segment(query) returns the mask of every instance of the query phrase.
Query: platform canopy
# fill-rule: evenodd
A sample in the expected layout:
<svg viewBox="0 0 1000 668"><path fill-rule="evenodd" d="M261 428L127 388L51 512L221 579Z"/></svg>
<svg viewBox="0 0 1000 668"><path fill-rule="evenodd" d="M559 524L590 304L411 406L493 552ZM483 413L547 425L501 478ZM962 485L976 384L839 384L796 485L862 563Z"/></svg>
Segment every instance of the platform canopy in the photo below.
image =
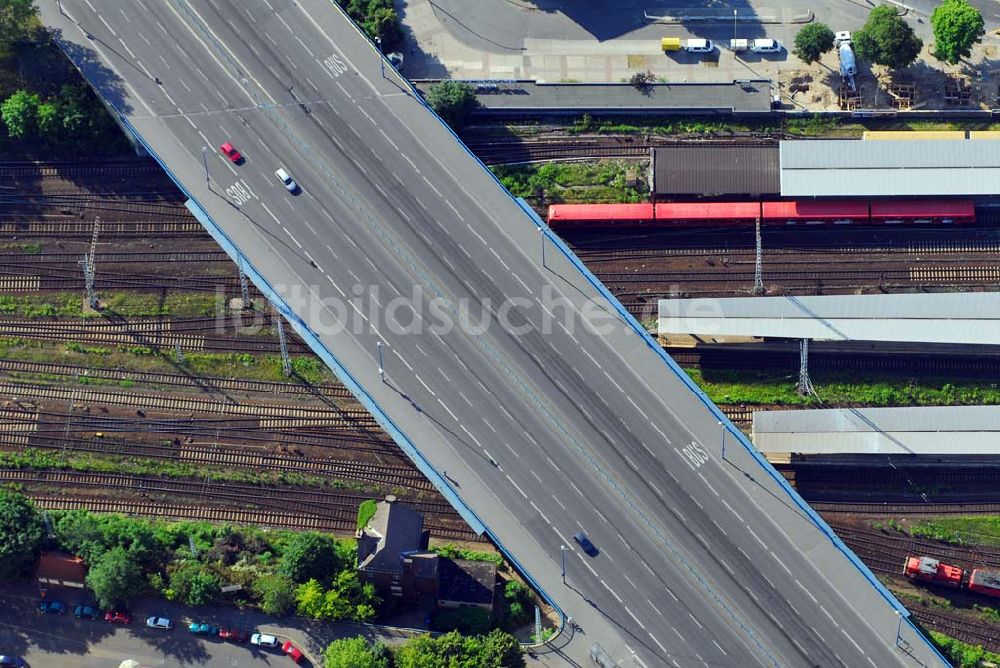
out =
<svg viewBox="0 0 1000 668"><path fill-rule="evenodd" d="M753 443L762 453L825 454L972 455L1000 455L1000 406L957 406L953 407L919 407L766 411L753 412Z"/></svg>
<svg viewBox="0 0 1000 668"><path fill-rule="evenodd" d="M984 293L885 294L871 295L727 298L717 299L664 299L659 301L658 331L661 336L680 335L720 338L751 337L849 341L877 341L990 345L1000 343L1000 292Z"/></svg>
<svg viewBox="0 0 1000 668"><path fill-rule="evenodd" d="M996 195L1000 181L1000 140L986 139L976 141L958 139L954 140L922 141L793 140L780 142L780 188L783 197L883 197Z"/></svg>

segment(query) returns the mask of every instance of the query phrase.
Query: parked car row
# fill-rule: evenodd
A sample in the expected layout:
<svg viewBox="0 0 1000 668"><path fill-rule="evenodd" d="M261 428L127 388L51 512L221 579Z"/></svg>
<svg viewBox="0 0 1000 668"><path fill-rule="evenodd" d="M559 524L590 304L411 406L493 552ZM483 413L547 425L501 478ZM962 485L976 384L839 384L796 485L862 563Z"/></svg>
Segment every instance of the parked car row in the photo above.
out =
<svg viewBox="0 0 1000 668"><path fill-rule="evenodd" d="M717 45L711 40L700 38L695 38L684 40L677 38L662 38L661 47L664 52L681 50L691 53L710 53L715 51ZM783 45L777 40L766 38L756 39L730 39L729 44L729 49L734 52L742 52L749 51L755 53L777 53L783 51Z"/></svg>
<svg viewBox="0 0 1000 668"><path fill-rule="evenodd" d="M259 633L251 633L247 630L236 627L220 627L204 622L194 621L187 626L190 633L207 637L216 637L234 643L244 643L248 641L252 645L264 648L280 648L293 662L298 663L304 658L304 654L290 640L280 644L277 636ZM42 614L63 615L69 610L66 605L56 599L41 602L38 609ZM175 626L170 618L155 615L146 619L146 627L154 629L170 630ZM81 619L100 619L102 615L99 609L88 605L77 605L74 609L74 615ZM108 622L128 625L132 620L127 612L119 610L110 610L103 613L103 619ZM9 665L20 665L15 663L8 664L0 663L0 666Z"/></svg>

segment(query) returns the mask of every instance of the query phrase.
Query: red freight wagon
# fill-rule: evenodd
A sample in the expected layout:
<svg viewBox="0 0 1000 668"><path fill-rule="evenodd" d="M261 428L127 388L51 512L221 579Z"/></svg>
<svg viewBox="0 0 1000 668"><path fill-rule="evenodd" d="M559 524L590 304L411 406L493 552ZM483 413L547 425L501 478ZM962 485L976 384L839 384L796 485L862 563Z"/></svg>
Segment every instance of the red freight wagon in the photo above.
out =
<svg viewBox="0 0 1000 668"><path fill-rule="evenodd" d="M971 200L940 200L897 200L875 201L871 202L871 218L873 223L893 224L966 223L975 223L975 203Z"/></svg>
<svg viewBox="0 0 1000 668"><path fill-rule="evenodd" d="M570 204L550 205L548 215L548 224L554 229L569 227L576 228L614 228L652 225L654 217L654 205L650 203L639 203L637 204Z"/></svg>
<svg viewBox="0 0 1000 668"><path fill-rule="evenodd" d="M762 203L763 215L763 223L768 225L821 224L866 224L869 220L869 206L867 201L810 201L789 201L767 202Z"/></svg>
<svg viewBox="0 0 1000 668"><path fill-rule="evenodd" d="M994 597L1000 597L1000 572L991 571L987 571L980 569L974 569L971 573L968 586L969 590L979 594Z"/></svg>
<svg viewBox="0 0 1000 668"><path fill-rule="evenodd" d="M761 213L760 204L756 202L685 202L683 203L657 203L655 212L658 225L665 227L704 226L730 226L734 223L741 224L754 224Z"/></svg>
<svg viewBox="0 0 1000 668"><path fill-rule="evenodd" d="M907 560L903 571L905 575L911 578L955 588L959 588L962 584L965 573L965 570L959 567L945 564L936 559L924 556L920 557L910 556Z"/></svg>

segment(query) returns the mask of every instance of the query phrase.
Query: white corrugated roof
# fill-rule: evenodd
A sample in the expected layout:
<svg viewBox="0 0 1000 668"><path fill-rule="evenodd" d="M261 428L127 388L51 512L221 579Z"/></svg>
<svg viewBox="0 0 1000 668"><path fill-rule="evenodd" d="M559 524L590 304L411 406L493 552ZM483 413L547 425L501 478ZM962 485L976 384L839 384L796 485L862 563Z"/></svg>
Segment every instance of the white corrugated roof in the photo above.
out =
<svg viewBox="0 0 1000 668"><path fill-rule="evenodd" d="M766 411L753 412L753 441L758 450L768 453L829 454L1000 454L1000 406L959 406L955 407L920 407Z"/></svg>
<svg viewBox="0 0 1000 668"><path fill-rule="evenodd" d="M988 195L1000 193L1000 140L937 140L932 142L916 140L887 142L848 140L797 140L780 142L781 195L789 197L818 196L885 196Z"/></svg>
<svg viewBox="0 0 1000 668"><path fill-rule="evenodd" d="M1000 292L985 293L954 293L734 298L712 299L665 299L659 301L658 331L661 335L684 334L711 336L774 337L798 339L880 341L994 345L1000 343Z"/></svg>

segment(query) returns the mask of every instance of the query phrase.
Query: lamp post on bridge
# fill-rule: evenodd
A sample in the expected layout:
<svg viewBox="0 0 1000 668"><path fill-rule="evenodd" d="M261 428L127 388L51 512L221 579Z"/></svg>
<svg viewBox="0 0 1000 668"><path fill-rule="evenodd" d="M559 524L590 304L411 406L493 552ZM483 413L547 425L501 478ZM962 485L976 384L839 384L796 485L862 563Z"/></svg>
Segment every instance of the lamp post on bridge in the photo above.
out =
<svg viewBox="0 0 1000 668"><path fill-rule="evenodd" d="M560 548L561 552L562 564L561 570L562 580L565 584L566 574L566 555L567 549L565 545L561 545Z"/></svg>
<svg viewBox="0 0 1000 668"><path fill-rule="evenodd" d="M386 383L385 378L383 361L382 352L382 344L380 340L376 342L377 347L378 359L378 371L382 383Z"/></svg>

